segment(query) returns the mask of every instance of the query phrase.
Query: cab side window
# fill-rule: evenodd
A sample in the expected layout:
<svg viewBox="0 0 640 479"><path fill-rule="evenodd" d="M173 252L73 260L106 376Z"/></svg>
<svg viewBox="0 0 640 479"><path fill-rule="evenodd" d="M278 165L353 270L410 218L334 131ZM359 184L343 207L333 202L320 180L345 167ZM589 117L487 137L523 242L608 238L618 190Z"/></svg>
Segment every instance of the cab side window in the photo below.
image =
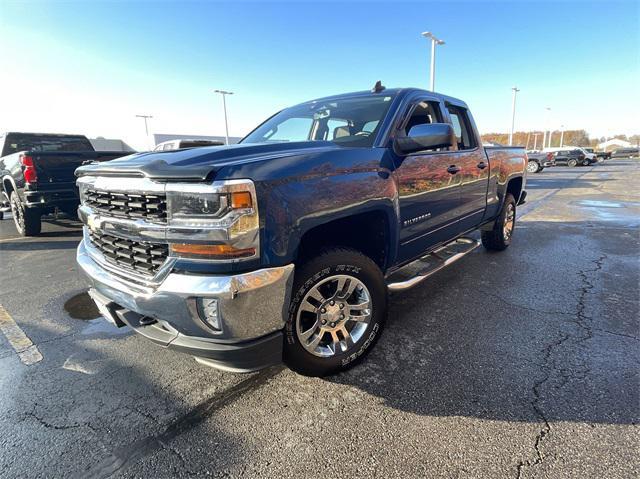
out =
<svg viewBox="0 0 640 479"><path fill-rule="evenodd" d="M458 150L466 150L475 148L477 146L469 118L467 110L460 107L448 104L447 107L458 144Z"/></svg>
<svg viewBox="0 0 640 479"><path fill-rule="evenodd" d="M436 123L442 123L442 116L438 102L424 101L420 101L420 102L413 106L410 115L401 131L403 135L408 135L412 128L418 125ZM447 149L428 149L424 151L443 151Z"/></svg>
<svg viewBox="0 0 640 479"><path fill-rule="evenodd" d="M417 125L423 124L438 123L442 121L438 104L434 102L422 101L416 105L411 114L403 130L405 135L408 135L411 128Z"/></svg>

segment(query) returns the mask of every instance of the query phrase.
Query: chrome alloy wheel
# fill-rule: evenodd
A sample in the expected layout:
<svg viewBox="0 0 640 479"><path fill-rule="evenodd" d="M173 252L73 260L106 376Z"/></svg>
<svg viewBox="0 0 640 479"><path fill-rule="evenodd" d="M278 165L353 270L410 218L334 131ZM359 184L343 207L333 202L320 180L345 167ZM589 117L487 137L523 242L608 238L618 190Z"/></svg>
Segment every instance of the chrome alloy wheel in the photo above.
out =
<svg viewBox="0 0 640 479"><path fill-rule="evenodd" d="M503 234L505 241L509 241L512 235L515 223L515 208L513 203L508 203L503 225Z"/></svg>
<svg viewBox="0 0 640 479"><path fill-rule="evenodd" d="M529 161L527 164L527 171L530 173L536 173L538 170L538 164L534 161Z"/></svg>
<svg viewBox="0 0 640 479"><path fill-rule="evenodd" d="M358 279L349 275L334 275L324 279L312 287L305 296L299 306L296 319L296 331L298 339L304 348L313 355L323 357L329 357L348 351L364 334L372 317L372 309L371 296L366 286Z"/></svg>

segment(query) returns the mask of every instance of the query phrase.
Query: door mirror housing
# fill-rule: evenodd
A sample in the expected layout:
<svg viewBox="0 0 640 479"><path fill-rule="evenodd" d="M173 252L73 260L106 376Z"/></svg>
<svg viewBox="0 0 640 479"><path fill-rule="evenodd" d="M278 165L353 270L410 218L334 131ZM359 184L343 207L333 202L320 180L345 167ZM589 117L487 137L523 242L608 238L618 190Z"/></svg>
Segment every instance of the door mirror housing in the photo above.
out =
<svg viewBox="0 0 640 479"><path fill-rule="evenodd" d="M451 125L447 123L432 123L428 124L421 124L413 126L407 136L399 136L394 139L394 148L397 153L404 155L428 149L447 148L453 146L456 142L454 131Z"/></svg>

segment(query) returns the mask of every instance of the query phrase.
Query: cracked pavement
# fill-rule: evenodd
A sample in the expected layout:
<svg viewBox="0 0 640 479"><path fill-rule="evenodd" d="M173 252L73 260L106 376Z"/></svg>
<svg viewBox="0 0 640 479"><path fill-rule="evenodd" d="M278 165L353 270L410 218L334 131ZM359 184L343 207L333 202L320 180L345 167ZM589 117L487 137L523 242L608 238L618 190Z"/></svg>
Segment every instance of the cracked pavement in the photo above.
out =
<svg viewBox="0 0 640 479"><path fill-rule="evenodd" d="M367 361L347 373L325 379L305 378L279 367L248 375L236 375L205 368L189 357L156 346L125 329L116 329L100 318L81 320L71 316L96 316L82 298L84 286L77 276L73 250L81 237L77 224L63 219L46 222L41 238L18 239L11 221L0 221L0 303L43 354L43 360L30 366L23 364L4 337L0 334L0 477L328 477L385 477L626 478L640 476L638 419L640 415L640 192L640 161L613 160L587 168L554 168L528 177L528 202L519 209L514 244L504 253L489 253L480 249L406 293L392 295L387 329Z"/></svg>

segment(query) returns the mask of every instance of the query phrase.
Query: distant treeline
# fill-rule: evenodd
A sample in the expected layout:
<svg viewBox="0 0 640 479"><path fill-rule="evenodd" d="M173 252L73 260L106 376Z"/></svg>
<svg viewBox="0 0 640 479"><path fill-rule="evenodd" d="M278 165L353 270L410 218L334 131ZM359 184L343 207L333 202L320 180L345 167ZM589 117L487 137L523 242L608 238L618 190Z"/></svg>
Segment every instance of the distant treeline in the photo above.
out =
<svg viewBox="0 0 640 479"><path fill-rule="evenodd" d="M588 134L585 130L565 130L563 136L559 130L554 130L551 134L551 147L560 147L561 135L563 140L563 145L591 147L596 148L599 143L615 138L631 142L632 144L636 144L640 143L640 135L636 134L631 136L623 135L615 135L610 137L590 138ZM529 132L514 132L513 145L524 146L528 149L542 149L542 143L544 136L544 131L533 131ZM489 133L482 135L482 141L491 143L508 144L508 133Z"/></svg>

